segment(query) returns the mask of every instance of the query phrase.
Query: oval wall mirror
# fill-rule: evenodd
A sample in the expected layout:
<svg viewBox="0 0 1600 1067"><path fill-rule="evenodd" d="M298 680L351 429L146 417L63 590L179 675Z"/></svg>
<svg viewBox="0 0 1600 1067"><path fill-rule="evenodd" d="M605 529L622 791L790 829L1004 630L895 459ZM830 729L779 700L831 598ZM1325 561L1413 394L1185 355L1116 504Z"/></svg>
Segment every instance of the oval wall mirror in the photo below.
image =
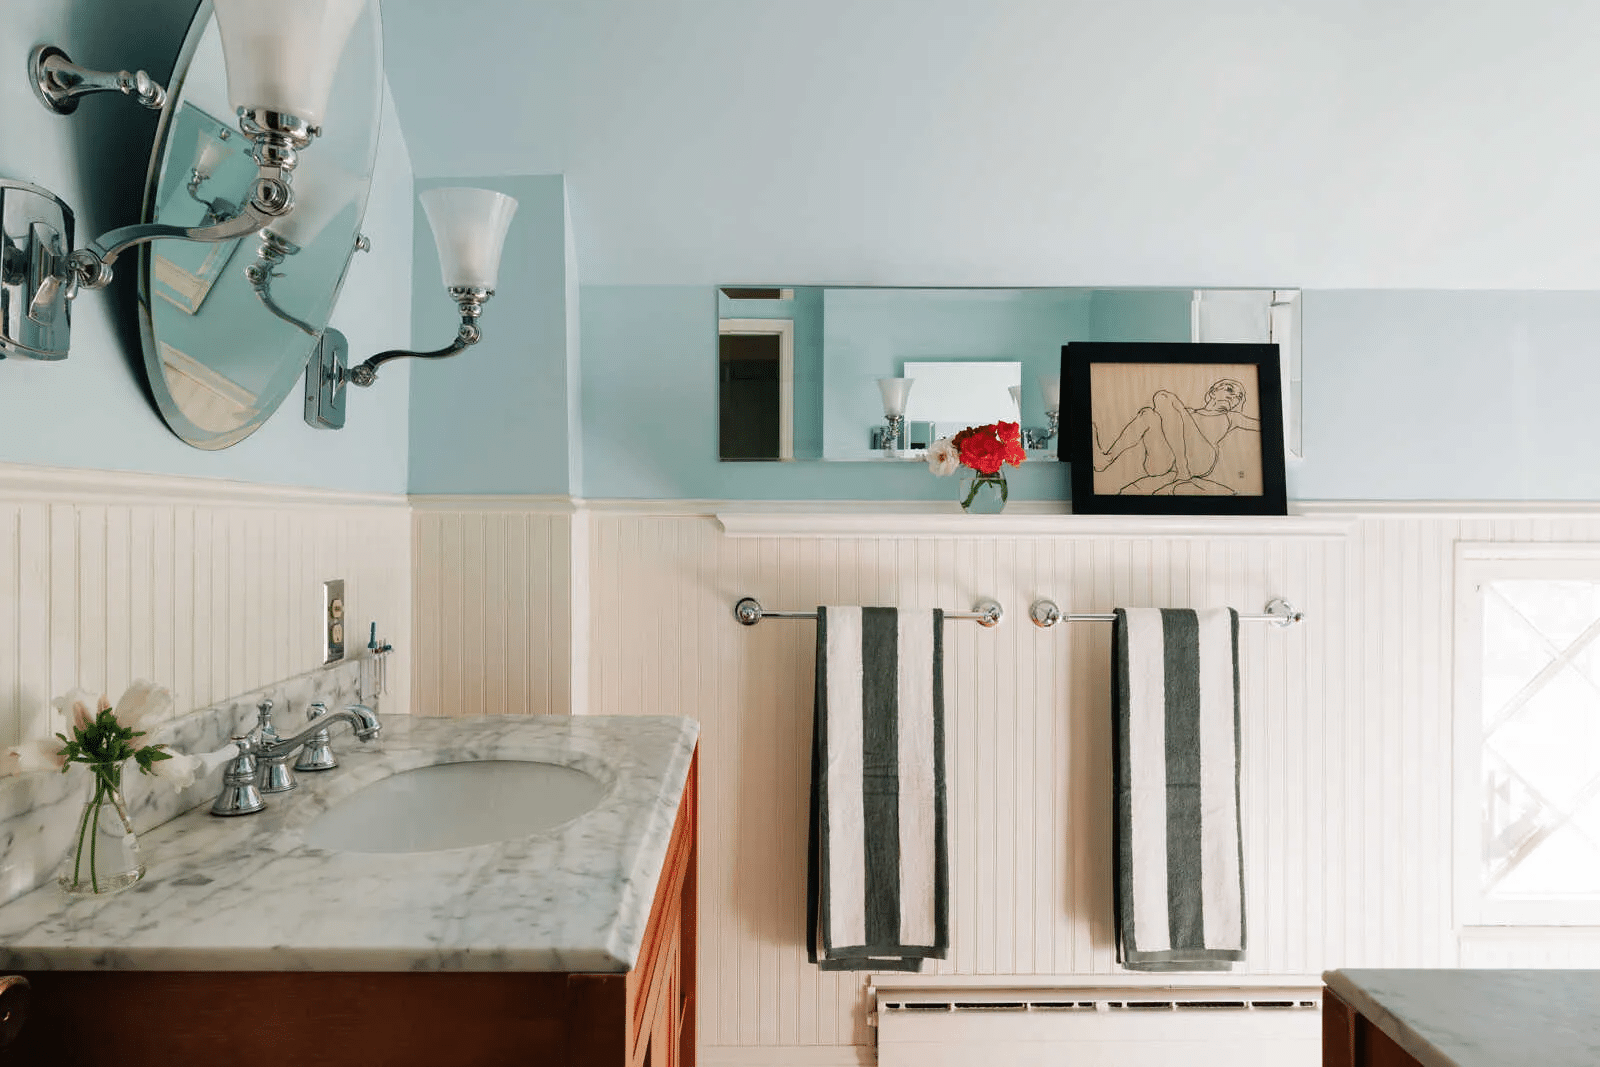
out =
<svg viewBox="0 0 1600 1067"><path fill-rule="evenodd" d="M321 135L303 152L293 177L297 205L291 214L258 234L217 244L164 239L145 246L141 256L140 298L145 368L158 406L170 429L190 446L219 450L243 440L269 418L295 385L329 319L360 236L376 154L382 103L381 30L377 5L369 2L350 36L336 76ZM229 216L247 195L255 170L229 104L222 47L209 0L199 6L175 67L154 145L145 198L145 219L185 226L205 225Z"/></svg>

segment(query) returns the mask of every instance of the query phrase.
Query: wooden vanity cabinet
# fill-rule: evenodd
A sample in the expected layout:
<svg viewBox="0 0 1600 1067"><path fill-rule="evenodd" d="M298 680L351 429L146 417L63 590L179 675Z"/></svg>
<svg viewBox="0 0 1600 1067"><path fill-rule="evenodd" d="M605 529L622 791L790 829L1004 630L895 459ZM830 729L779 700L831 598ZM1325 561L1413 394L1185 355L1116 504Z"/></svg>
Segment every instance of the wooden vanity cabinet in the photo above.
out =
<svg viewBox="0 0 1600 1067"><path fill-rule="evenodd" d="M27 972L34 991L29 1019L15 1045L0 1053L0 1067L168 1067L242 1056L254 1063L281 1059L298 1067L479 1067L486 1064L537 1067L694 1067L696 1058L695 998L697 945L697 755L691 766L636 966L624 974L536 972L243 972L61 971Z"/></svg>
<svg viewBox="0 0 1600 1067"><path fill-rule="evenodd" d="M1362 1014L1351 1007L1330 990L1323 988L1322 1027L1323 1031L1322 1058L1323 1067L1421 1067L1420 1062Z"/></svg>

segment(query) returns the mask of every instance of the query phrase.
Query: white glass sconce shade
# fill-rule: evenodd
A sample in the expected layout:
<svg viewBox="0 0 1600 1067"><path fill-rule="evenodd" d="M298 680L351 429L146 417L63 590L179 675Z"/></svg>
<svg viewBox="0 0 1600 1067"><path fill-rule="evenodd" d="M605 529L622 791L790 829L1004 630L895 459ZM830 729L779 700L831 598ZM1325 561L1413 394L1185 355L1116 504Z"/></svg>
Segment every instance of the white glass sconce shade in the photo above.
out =
<svg viewBox="0 0 1600 1067"><path fill-rule="evenodd" d="M197 154L193 169L203 179L212 177L218 165L231 153L231 147L226 141L219 139L211 130L202 130L199 135L199 141Z"/></svg>
<svg viewBox="0 0 1600 1067"><path fill-rule="evenodd" d="M351 200L359 183L355 176L317 156L302 163L295 173L295 205L290 213L272 222L268 229L300 248L306 248Z"/></svg>
<svg viewBox="0 0 1600 1067"><path fill-rule="evenodd" d="M1059 375L1039 375L1038 380L1044 403L1044 407L1047 412L1058 412L1060 407L1060 396L1061 388Z"/></svg>
<svg viewBox="0 0 1600 1067"><path fill-rule="evenodd" d="M915 379L911 378L879 378L877 382L882 396L883 408L886 417L904 415L910 391Z"/></svg>
<svg viewBox="0 0 1600 1067"><path fill-rule="evenodd" d="M222 38L231 106L239 110L277 112L297 118L312 126L321 125L341 55L354 25L369 0L214 0L214 12Z"/></svg>
<svg viewBox="0 0 1600 1067"><path fill-rule="evenodd" d="M486 189L452 187L426 190L420 196L436 240L444 285L448 288L495 290L505 237L518 204L514 198Z"/></svg>

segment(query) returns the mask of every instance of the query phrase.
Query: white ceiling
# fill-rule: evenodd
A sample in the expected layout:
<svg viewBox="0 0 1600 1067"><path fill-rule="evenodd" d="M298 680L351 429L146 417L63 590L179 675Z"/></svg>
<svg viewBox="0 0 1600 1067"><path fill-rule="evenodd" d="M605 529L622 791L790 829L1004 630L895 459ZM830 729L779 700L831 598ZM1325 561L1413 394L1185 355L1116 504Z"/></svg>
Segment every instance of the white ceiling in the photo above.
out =
<svg viewBox="0 0 1600 1067"><path fill-rule="evenodd" d="M1595 242L1599 198L1600 4L1554 0L438 0L382 0L389 74L418 177L564 173L585 284L799 283L1185 285L1466 288L1600 288Z"/></svg>

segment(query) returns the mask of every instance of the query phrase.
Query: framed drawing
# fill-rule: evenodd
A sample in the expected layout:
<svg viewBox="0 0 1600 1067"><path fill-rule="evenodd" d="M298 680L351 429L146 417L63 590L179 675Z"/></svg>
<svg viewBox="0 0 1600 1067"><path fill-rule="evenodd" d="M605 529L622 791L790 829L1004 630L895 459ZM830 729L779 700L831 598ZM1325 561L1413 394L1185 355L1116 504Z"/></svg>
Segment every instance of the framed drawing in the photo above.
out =
<svg viewBox="0 0 1600 1067"><path fill-rule="evenodd" d="M1277 515L1286 514L1283 431L1277 344L1071 342L1062 348L1062 380L1068 391L1059 446L1060 459L1071 463L1073 512L1102 514Z"/></svg>

